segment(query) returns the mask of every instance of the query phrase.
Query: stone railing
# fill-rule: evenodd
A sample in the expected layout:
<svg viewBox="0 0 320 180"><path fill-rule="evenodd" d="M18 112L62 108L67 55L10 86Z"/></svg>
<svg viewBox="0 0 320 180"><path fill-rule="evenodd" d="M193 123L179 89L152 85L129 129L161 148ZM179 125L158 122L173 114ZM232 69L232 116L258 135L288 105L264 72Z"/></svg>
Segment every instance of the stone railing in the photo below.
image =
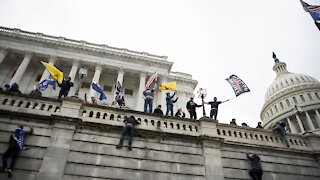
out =
<svg viewBox="0 0 320 180"><path fill-rule="evenodd" d="M183 118L178 118L163 116L157 116L153 114L146 113L135 111L99 106L93 106L90 104L84 104L81 100L70 98L66 98L61 101L50 98L38 98L25 95L5 93L1 92L0 95L0 110L4 111L19 112L48 116L54 115L61 116L65 116L80 119L84 122L87 123L103 124L113 126L123 126L123 119L132 115L142 123L136 128L143 130L157 132L190 136L200 138L219 138L223 139L224 143L243 144L251 146L262 146L278 148L287 148L278 133L272 133L271 130L251 128L219 123L209 118L204 117L197 121ZM312 150L309 145L307 138L301 135L288 133L287 136L290 143L290 149L303 150L308 151Z"/></svg>
<svg viewBox="0 0 320 180"><path fill-rule="evenodd" d="M68 39L63 37L59 37L47 35L41 33L37 33L25 31L18 29L14 29L3 27L0 26L0 32L9 34L13 35L17 35L31 38L35 38L50 41L65 43L65 44L79 46L88 48L92 48L100 50L105 51L122 54L126 54L141 57L148 58L156 60L167 60L168 56L160 56L151 54L144 52L139 52L122 48L118 48L109 46L102 44L88 43L90 42L76 40Z"/></svg>
<svg viewBox="0 0 320 180"><path fill-rule="evenodd" d="M276 132L272 133L271 129L261 129L246 127L237 126L225 124L217 124L217 135L220 137L224 138L224 142L225 141L240 143L248 143L256 145L266 146L281 147L287 147L280 136L280 134ZM291 148L299 149L303 150L307 150L309 149L308 144L304 137L300 135L295 134L287 133L287 137Z"/></svg>
<svg viewBox="0 0 320 180"><path fill-rule="evenodd" d="M49 116L52 114L56 114L60 112L61 108L61 102L58 101L54 99L42 98L34 98L30 96L24 95L18 95L7 93L0 93L0 109L3 110L11 111L16 112L21 112L33 114L37 114L42 115Z"/></svg>

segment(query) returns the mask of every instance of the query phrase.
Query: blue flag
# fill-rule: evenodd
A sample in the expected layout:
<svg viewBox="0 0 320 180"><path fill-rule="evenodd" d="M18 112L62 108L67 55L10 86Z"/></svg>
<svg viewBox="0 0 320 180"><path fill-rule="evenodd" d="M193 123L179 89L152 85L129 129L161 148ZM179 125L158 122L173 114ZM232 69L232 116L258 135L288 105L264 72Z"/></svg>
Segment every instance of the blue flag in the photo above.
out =
<svg viewBox="0 0 320 180"><path fill-rule="evenodd" d="M103 100L107 99L107 98L102 89L96 82L92 82L92 90L93 88L96 92L100 93L99 101L100 99L100 101Z"/></svg>
<svg viewBox="0 0 320 180"><path fill-rule="evenodd" d="M48 85L51 85L54 90L56 89L56 80L54 79L47 79L43 80L43 81L39 83L39 90L41 91L45 91L47 89Z"/></svg>
<svg viewBox="0 0 320 180"><path fill-rule="evenodd" d="M310 13L310 14L314 20L315 21L320 21L320 6L310 5L301 0L300 1L305 11Z"/></svg>

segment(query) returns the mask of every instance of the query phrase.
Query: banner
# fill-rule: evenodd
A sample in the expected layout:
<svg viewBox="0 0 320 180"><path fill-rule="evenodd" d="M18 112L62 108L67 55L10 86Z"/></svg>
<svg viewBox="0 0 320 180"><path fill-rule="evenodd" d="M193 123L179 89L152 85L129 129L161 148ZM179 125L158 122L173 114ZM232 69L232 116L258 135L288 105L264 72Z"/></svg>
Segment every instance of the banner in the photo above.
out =
<svg viewBox="0 0 320 180"><path fill-rule="evenodd" d="M239 78L235 75L231 75L230 77L226 79L232 87L234 91L236 96L242 95L241 94L246 92L250 92L250 90L246 84Z"/></svg>

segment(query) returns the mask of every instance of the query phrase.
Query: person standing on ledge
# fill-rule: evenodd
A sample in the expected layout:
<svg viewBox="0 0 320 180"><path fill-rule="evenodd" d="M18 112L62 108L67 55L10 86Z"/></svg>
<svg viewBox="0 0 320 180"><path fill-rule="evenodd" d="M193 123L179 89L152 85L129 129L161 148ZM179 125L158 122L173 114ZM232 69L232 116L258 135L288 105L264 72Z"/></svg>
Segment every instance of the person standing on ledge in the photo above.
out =
<svg viewBox="0 0 320 180"><path fill-rule="evenodd" d="M262 124L261 126L261 122L258 122L257 127L255 128L259 128L263 129Z"/></svg>
<svg viewBox="0 0 320 180"><path fill-rule="evenodd" d="M190 119L194 119L196 120L197 118L196 107L202 107L202 105L200 105L196 104L193 100L193 97L191 97L189 101L187 103L186 107L190 115Z"/></svg>
<svg viewBox="0 0 320 180"><path fill-rule="evenodd" d="M210 118L213 118L214 115L214 120L217 120L218 110L218 108L219 104L229 101L229 99L224 101L217 101L217 97L214 97L214 101L211 101L204 104L209 104L211 105Z"/></svg>
<svg viewBox="0 0 320 180"><path fill-rule="evenodd" d="M71 81L71 77L68 77L64 79L61 84L59 84L57 85L61 88L59 94L58 99L61 99L62 96L67 97L71 87L75 86L74 85Z"/></svg>
<svg viewBox="0 0 320 180"><path fill-rule="evenodd" d="M166 112L166 116L168 116L170 110L171 114L172 118L173 116L173 103L177 102L178 98L178 96L174 101L173 99L176 93L175 91L174 93L171 97L169 92L165 94L167 95L166 98L166 104L167 108Z"/></svg>
<svg viewBox="0 0 320 180"><path fill-rule="evenodd" d="M152 113L153 109L152 104L153 106L154 92L157 86L157 81L152 89L149 88L151 87L147 87L145 91L143 91L144 99L145 97L144 108L144 112L147 112Z"/></svg>
<svg viewBox="0 0 320 180"><path fill-rule="evenodd" d="M116 147L116 149L121 149L123 147L123 143L125 135L127 135L129 136L128 147L129 150L132 150L132 144L134 133L134 128L135 126L140 124L140 122L136 120L134 116L130 116L124 120L125 125L123 131L122 131L119 143Z"/></svg>
<svg viewBox="0 0 320 180"><path fill-rule="evenodd" d="M3 171L8 173L8 177L11 177L12 175L12 171L15 165L15 163L21 150L24 150L29 149L24 146L25 134L31 134L33 133L33 129L34 128L30 127L30 130L25 132L23 129L24 128L21 124L15 131L15 132L11 134L9 142L9 146L3 155L2 160L3 166ZM7 168L7 160L10 156L11 157L11 161L10 166L11 167Z"/></svg>
<svg viewBox="0 0 320 180"><path fill-rule="evenodd" d="M248 153L246 154L248 159L251 160L252 169L249 171L249 175L251 176L253 180L261 180L263 173L262 167L260 161L260 157L258 155L254 154L253 153L251 157Z"/></svg>
<svg viewBox="0 0 320 180"><path fill-rule="evenodd" d="M237 125L236 120L234 117L230 122L230 124L235 125Z"/></svg>

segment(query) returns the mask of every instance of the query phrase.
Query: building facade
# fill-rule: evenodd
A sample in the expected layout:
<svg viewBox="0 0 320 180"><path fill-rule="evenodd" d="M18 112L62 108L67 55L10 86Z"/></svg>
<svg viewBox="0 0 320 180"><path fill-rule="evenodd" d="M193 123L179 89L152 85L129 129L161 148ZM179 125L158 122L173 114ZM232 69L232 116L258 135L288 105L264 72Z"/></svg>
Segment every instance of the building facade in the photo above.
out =
<svg viewBox="0 0 320 180"><path fill-rule="evenodd" d="M108 98L106 104L109 106L114 99L115 90L113 85L118 81L122 84L127 108L143 112L143 107L144 101L142 93L145 88L146 82L151 75L156 72L158 73L158 85L173 81L177 81L177 96L179 99L174 108L176 110L181 107L186 112L186 103L193 94L194 90L197 85L197 81L192 79L192 75L184 73L171 71L174 62L168 62L166 56L153 55L145 52L138 52L122 48L111 47L103 44L98 44L47 35L40 33L36 33L2 27L0 27L0 85L10 84L15 83L19 84L22 93L30 93L34 88L34 86L43 80L49 78L49 73L39 61L45 61L55 66L64 73L64 76L70 76L75 85L69 92L69 96L74 95L80 80L78 72L80 68L86 68L88 72L87 77L83 79L79 94L79 98L84 98L85 92L89 97L94 96L98 98L98 94L93 91L90 85L92 81L97 82L104 90ZM168 91L156 91L153 107L161 104L164 111L165 109L165 93ZM60 90L53 90L49 87L42 95L46 97L57 97Z"/></svg>
<svg viewBox="0 0 320 180"><path fill-rule="evenodd" d="M302 74L298 74L289 72L286 67L286 63L280 61L276 59L274 64L273 69L276 73L276 78L273 83L269 87L265 96L265 102L262 108L260 116L264 124L264 128L268 128L277 122L281 120L286 121L289 127L290 132L295 133L302 133L309 132L320 133L320 113L320 82L316 79L310 76Z"/></svg>

